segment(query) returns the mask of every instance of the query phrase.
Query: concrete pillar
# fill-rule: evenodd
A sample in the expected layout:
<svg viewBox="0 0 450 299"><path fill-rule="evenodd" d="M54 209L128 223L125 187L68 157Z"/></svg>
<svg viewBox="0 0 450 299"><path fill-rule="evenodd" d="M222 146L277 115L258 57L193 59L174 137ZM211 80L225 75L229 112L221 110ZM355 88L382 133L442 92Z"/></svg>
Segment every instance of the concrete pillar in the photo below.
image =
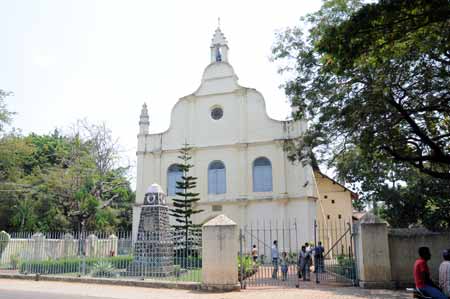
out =
<svg viewBox="0 0 450 299"><path fill-rule="evenodd" d="M3 264L5 263L4 255L7 256L7 254L3 254L7 252L8 243L9 243L11 239L10 235L6 232L5 231L1 231L0 234L0 263Z"/></svg>
<svg viewBox="0 0 450 299"><path fill-rule="evenodd" d="M111 234L108 239L109 243L109 250L108 255L111 256L116 256L118 253L118 238L115 234Z"/></svg>
<svg viewBox="0 0 450 299"><path fill-rule="evenodd" d="M238 282L238 263L237 259L239 247L238 232L238 227L236 223L224 215L219 215L202 226L202 288L208 290L228 291L241 289Z"/></svg>
<svg viewBox="0 0 450 299"><path fill-rule="evenodd" d="M360 287L367 288L393 288L394 284L391 277L391 267L389 250L387 224L374 215L367 212L356 225L356 246L357 264L359 275Z"/></svg>
<svg viewBox="0 0 450 299"><path fill-rule="evenodd" d="M69 257L73 257L77 255L77 246L76 246L78 242L75 241L73 235L69 233L65 233L67 234L64 234L64 239L63 244L64 248L63 257L67 258Z"/></svg>
<svg viewBox="0 0 450 299"><path fill-rule="evenodd" d="M46 237L41 233L36 233L32 235L33 245L33 259L36 260L41 260L46 259L45 250L45 244Z"/></svg>
<svg viewBox="0 0 450 299"><path fill-rule="evenodd" d="M86 246L85 249L86 253L85 255L89 257L97 257L98 245L98 239L96 235L92 234L90 234L87 238L86 242Z"/></svg>

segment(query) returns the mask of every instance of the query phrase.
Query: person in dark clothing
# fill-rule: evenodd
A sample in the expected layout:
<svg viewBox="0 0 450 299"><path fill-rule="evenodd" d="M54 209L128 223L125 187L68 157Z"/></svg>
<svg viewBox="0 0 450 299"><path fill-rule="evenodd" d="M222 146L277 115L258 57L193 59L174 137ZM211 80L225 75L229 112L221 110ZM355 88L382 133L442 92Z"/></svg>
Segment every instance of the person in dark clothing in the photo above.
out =
<svg viewBox="0 0 450 299"><path fill-rule="evenodd" d="M310 252L306 250L306 246L302 246L299 254L298 261L298 268L304 281L309 281L310 279L310 272L309 268L311 263L311 257Z"/></svg>
<svg viewBox="0 0 450 299"><path fill-rule="evenodd" d="M324 271L324 247L322 246L322 242L319 241L317 246L314 249L314 271L317 273L323 273Z"/></svg>

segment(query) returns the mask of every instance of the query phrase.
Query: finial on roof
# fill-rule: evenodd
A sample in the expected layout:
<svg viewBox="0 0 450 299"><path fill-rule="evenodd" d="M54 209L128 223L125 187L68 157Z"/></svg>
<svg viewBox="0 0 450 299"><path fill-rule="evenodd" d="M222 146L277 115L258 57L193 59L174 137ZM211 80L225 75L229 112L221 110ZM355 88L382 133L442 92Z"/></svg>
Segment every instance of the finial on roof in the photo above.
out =
<svg viewBox="0 0 450 299"><path fill-rule="evenodd" d="M214 47L218 45L221 46L225 46L227 45L227 41L225 37L220 28L221 27L217 27L213 36L212 43L211 47L215 46Z"/></svg>
<svg viewBox="0 0 450 299"><path fill-rule="evenodd" d="M148 112L146 103L144 101L144 103L141 110L141 118L143 117L147 117L148 119Z"/></svg>

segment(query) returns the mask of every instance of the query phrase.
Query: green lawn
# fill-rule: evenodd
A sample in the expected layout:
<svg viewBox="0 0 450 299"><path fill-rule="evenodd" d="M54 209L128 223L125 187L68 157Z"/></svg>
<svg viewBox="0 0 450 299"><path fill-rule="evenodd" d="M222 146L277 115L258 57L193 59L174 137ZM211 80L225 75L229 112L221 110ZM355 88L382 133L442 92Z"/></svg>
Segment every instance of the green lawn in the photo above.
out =
<svg viewBox="0 0 450 299"><path fill-rule="evenodd" d="M154 280L163 281L165 280L170 281L191 282L201 282L202 274L202 273L201 269L191 269L186 272L182 273L179 277L174 276L162 277L146 277L145 280ZM76 272L74 273L69 273L53 274L59 276L78 277L80 273ZM117 278L126 279L130 279L134 278L136 279L138 278L134 277L121 276ZM85 276L89 276L89 273L88 275ZM110 278L113 279L115 278Z"/></svg>
<svg viewBox="0 0 450 299"><path fill-rule="evenodd" d="M201 269L191 269L193 270L188 270L187 272L180 275L180 277L173 277L177 279L174 279L180 281L197 282L201 282L202 274L202 273Z"/></svg>

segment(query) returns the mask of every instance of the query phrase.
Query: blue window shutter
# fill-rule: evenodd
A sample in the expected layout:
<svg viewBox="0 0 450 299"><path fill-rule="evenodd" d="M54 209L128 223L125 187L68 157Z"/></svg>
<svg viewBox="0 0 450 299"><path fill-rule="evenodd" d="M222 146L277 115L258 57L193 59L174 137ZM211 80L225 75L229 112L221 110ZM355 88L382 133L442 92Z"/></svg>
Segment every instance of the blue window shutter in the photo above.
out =
<svg viewBox="0 0 450 299"><path fill-rule="evenodd" d="M215 194L215 179L215 170L213 169L209 169L208 172L208 193L211 194Z"/></svg>
<svg viewBox="0 0 450 299"><path fill-rule="evenodd" d="M180 170L179 172L176 172L175 175L175 179L174 186L175 192L179 192L183 190L176 188L177 184L176 182L181 181L182 181L182 178L183 174Z"/></svg>
<svg viewBox="0 0 450 299"><path fill-rule="evenodd" d="M262 180L263 182L263 176L261 166L255 166L254 169L253 177L254 189L255 192L259 192L263 191Z"/></svg>
<svg viewBox="0 0 450 299"><path fill-rule="evenodd" d="M183 174L178 165L174 164L169 167L167 174L167 193L169 196L173 196L177 194L175 193L181 191L176 188L177 185L176 182L181 180Z"/></svg>
<svg viewBox="0 0 450 299"><path fill-rule="evenodd" d="M175 195L175 173L173 172L169 172L168 175L168 195L170 196Z"/></svg>
<svg viewBox="0 0 450 299"><path fill-rule="evenodd" d="M263 181L264 183L264 191L268 192L272 191L272 170L270 165L268 165L263 167L263 171L264 177Z"/></svg>
<svg viewBox="0 0 450 299"><path fill-rule="evenodd" d="M221 194L226 193L226 169L224 164L220 161L214 161L209 165L208 172L208 193L211 194Z"/></svg>
<svg viewBox="0 0 450 299"><path fill-rule="evenodd" d="M270 161L266 158L262 157L255 160L253 166L253 192L271 192L273 188L272 183L272 167Z"/></svg>
<svg viewBox="0 0 450 299"><path fill-rule="evenodd" d="M217 169L217 194L222 194L226 193L226 175L224 167L223 169Z"/></svg>

